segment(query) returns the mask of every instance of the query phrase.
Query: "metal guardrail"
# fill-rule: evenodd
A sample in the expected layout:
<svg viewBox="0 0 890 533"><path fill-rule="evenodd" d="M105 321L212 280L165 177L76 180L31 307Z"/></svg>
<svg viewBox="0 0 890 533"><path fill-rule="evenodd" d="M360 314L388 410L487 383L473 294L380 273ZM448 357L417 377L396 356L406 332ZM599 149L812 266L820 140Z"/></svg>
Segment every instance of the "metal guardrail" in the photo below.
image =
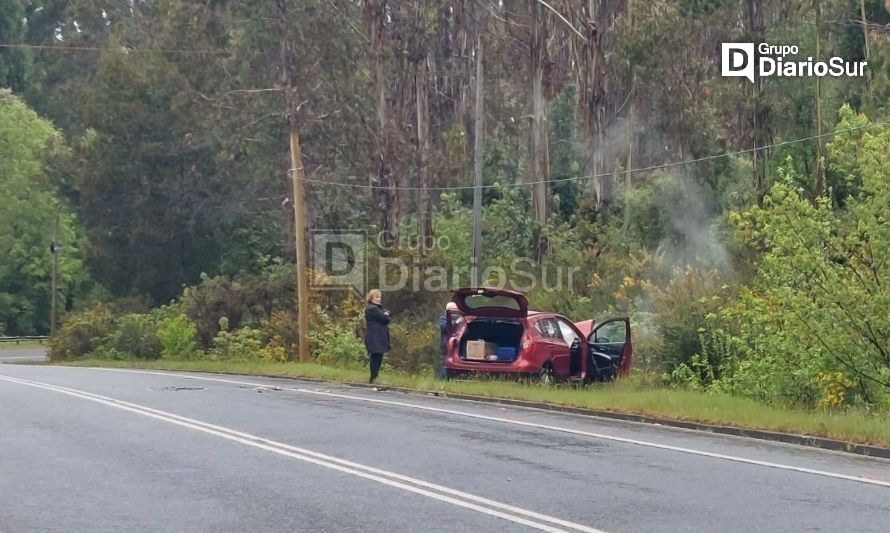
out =
<svg viewBox="0 0 890 533"><path fill-rule="evenodd" d="M0 343L14 343L19 346L23 342L37 342L42 344L50 338L46 336L30 336L10 337L6 337L0 336Z"/></svg>

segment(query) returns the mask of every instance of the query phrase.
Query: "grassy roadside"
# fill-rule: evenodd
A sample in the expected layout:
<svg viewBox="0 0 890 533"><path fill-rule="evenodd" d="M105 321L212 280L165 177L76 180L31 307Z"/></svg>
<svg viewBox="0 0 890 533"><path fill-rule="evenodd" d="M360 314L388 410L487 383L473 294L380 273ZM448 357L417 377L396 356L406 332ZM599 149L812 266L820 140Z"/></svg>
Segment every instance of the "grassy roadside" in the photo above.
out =
<svg viewBox="0 0 890 533"><path fill-rule="evenodd" d="M825 437L858 443L890 447L890 414L869 414L857 411L829 412L783 409L732 396L683 390L641 389L628 382L583 388L552 387L493 381L459 381L445 382L429 377L394 374L381 375L380 384L430 391L488 396L550 403L578 407L756 429L770 430ZM290 377L306 377L345 382L366 382L366 371L329 367L313 364L252 361L205 361L201 360L117 361L87 359L62 363L71 366L98 366L124 368L191 370Z"/></svg>
<svg viewBox="0 0 890 533"><path fill-rule="evenodd" d="M22 341L18 344L11 342L0 342L0 351L7 350L18 349L37 348L46 347L46 343L42 344L36 341Z"/></svg>

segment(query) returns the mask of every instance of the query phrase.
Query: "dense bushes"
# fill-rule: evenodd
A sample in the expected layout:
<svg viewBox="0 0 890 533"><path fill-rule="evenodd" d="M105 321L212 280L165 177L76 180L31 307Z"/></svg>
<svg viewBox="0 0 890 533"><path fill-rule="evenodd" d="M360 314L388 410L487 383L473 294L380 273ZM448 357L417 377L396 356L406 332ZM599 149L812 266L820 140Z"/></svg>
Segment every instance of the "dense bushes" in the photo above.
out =
<svg viewBox="0 0 890 533"><path fill-rule="evenodd" d="M794 184L801 178L786 169L782 182L776 184L762 207L753 207L731 216L740 237L763 252L753 284L742 288L737 299L710 318L711 335L723 343L709 345L702 353L711 358L716 353L733 361L734 370L716 383L721 389L763 400L824 407L858 404L890 406L890 204L890 158L890 129L860 134L854 159L855 167L845 158L847 183L861 183L838 210L826 195L811 203Z"/></svg>
<svg viewBox="0 0 890 533"><path fill-rule="evenodd" d="M209 348L213 339L219 331L219 320L225 316L231 329L236 329L244 325L255 327L263 320L270 320L274 313L291 307L295 297L294 271L292 266L276 262L258 274L242 274L232 278L224 276L210 277L202 274L199 285L185 288L180 303L182 312L196 324L199 341L204 348Z"/></svg>
<svg viewBox="0 0 890 533"><path fill-rule="evenodd" d="M197 351L196 341L197 337L197 326L182 313L177 316L166 318L160 322L157 333L157 336L162 345L162 349L161 353L162 357L169 359L187 359L192 358L196 355Z"/></svg>
<svg viewBox="0 0 890 533"><path fill-rule="evenodd" d="M659 356L664 369L673 372L679 368L681 373L691 371L697 375L697 380L704 383L709 383L720 376L722 368L718 360L693 360L694 355L702 353L702 340L708 336L705 326L705 317L718 310L725 300L720 296L729 288L718 271L690 268L678 272L665 287L654 287L650 289L657 318L657 328L660 335Z"/></svg>
<svg viewBox="0 0 890 533"><path fill-rule="evenodd" d="M339 325L331 324L325 328L313 331L310 337L313 346L317 355L316 361L321 364L354 368L367 364L366 351L362 340L359 336L361 319L357 316L352 320Z"/></svg>
<svg viewBox="0 0 890 533"><path fill-rule="evenodd" d="M388 364L397 369L411 373L424 373L429 374L435 371L441 364L442 357L439 342L439 332L437 320L424 320L419 317L412 320L398 321L391 326L391 332L393 348L390 354L385 360Z"/></svg>
<svg viewBox="0 0 890 533"><path fill-rule="evenodd" d="M159 325L156 317L150 314L126 314L114 320L114 328L100 340L96 349L96 354L101 357L116 359L125 359L131 357L139 359L156 359L160 357L163 347L157 334Z"/></svg>
<svg viewBox="0 0 890 533"><path fill-rule="evenodd" d="M105 305L97 305L86 310L69 314L56 336L50 341L48 354L52 360L64 360L80 358L89 356L112 359L136 358L141 359L158 359L162 354L165 347L158 335L160 310L153 313L141 314L133 313L119 314L112 307Z"/></svg>
<svg viewBox="0 0 890 533"><path fill-rule="evenodd" d="M829 169L829 183L837 183L846 194L839 206L835 190L810 200L792 161L785 165L762 205L729 211L724 220L706 227L688 218L665 233L661 248L654 252L630 241L614 226L596 222L554 223L547 234L547 253L529 272L538 280L568 266L579 267L575 278L556 289L537 284L528 294L532 309L556 310L577 321L624 313L632 317L637 372L645 373L640 382L728 392L766 402L821 408L848 406L890 407L890 184L890 129L864 127L855 134L837 135L828 148L834 163ZM99 306L68 315L50 348L53 359L84 357L184 358L289 360L298 357L292 267L277 262L255 275L203 277L198 285L186 288L178 301L145 314ZM434 217L435 234L450 246L421 253L414 249L371 250L370 264L385 253L402 259L411 268L405 287L385 293L385 305L393 311L392 350L384 360L390 368L411 373L432 373L440 364L437 320L449 293L412 289L423 269L432 265L450 272L467 262L469 242L466 238L467 210L449 196ZM319 290L311 294L310 349L317 363L356 368L368 364L362 340L364 303L352 293ZM507 234L518 203L528 200L520 195L494 188L496 209L488 210L486 223L502 236L485 264L506 267L518 257ZM655 198L643 195L630 204L640 210L627 231L645 232L656 209L642 209ZM839 129L867 125L867 120L844 108ZM518 238L530 246L531 233L524 230ZM371 285L382 282L372 274Z"/></svg>
<svg viewBox="0 0 890 533"><path fill-rule="evenodd" d="M49 346L49 355L52 360L74 359L93 354L99 347L102 340L114 330L114 315L108 307L103 305L98 305L80 312L70 314L66 317L64 325L50 341Z"/></svg>

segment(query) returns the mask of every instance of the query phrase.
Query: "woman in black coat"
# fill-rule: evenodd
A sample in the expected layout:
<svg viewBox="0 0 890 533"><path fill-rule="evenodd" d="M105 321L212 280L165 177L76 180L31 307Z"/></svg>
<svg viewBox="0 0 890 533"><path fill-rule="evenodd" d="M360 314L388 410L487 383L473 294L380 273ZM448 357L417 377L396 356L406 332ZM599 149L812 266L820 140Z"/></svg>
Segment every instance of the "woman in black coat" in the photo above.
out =
<svg viewBox="0 0 890 533"><path fill-rule="evenodd" d="M384 353L390 350L390 338L388 326L390 319L390 313L381 305L382 295L380 289L374 289L368 292L365 313L366 324L364 341L370 358L370 383L375 383L382 363Z"/></svg>

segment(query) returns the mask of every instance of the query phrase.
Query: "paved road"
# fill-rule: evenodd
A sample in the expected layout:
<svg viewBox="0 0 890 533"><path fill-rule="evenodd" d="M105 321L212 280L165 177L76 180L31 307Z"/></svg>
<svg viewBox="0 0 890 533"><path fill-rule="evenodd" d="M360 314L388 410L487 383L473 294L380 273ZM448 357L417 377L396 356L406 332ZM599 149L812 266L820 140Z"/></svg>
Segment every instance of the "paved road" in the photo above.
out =
<svg viewBox="0 0 890 533"><path fill-rule="evenodd" d="M57 531L419 531L886 531L890 522L890 462L745 439L629 423L306 382L245 377L158 373L0 364L0 530L4 532Z"/></svg>
<svg viewBox="0 0 890 533"><path fill-rule="evenodd" d="M31 347L25 348L17 347L10 344L0 344L0 364L8 362L13 363L33 361L42 361L46 360L46 353L45 348L35 348Z"/></svg>

